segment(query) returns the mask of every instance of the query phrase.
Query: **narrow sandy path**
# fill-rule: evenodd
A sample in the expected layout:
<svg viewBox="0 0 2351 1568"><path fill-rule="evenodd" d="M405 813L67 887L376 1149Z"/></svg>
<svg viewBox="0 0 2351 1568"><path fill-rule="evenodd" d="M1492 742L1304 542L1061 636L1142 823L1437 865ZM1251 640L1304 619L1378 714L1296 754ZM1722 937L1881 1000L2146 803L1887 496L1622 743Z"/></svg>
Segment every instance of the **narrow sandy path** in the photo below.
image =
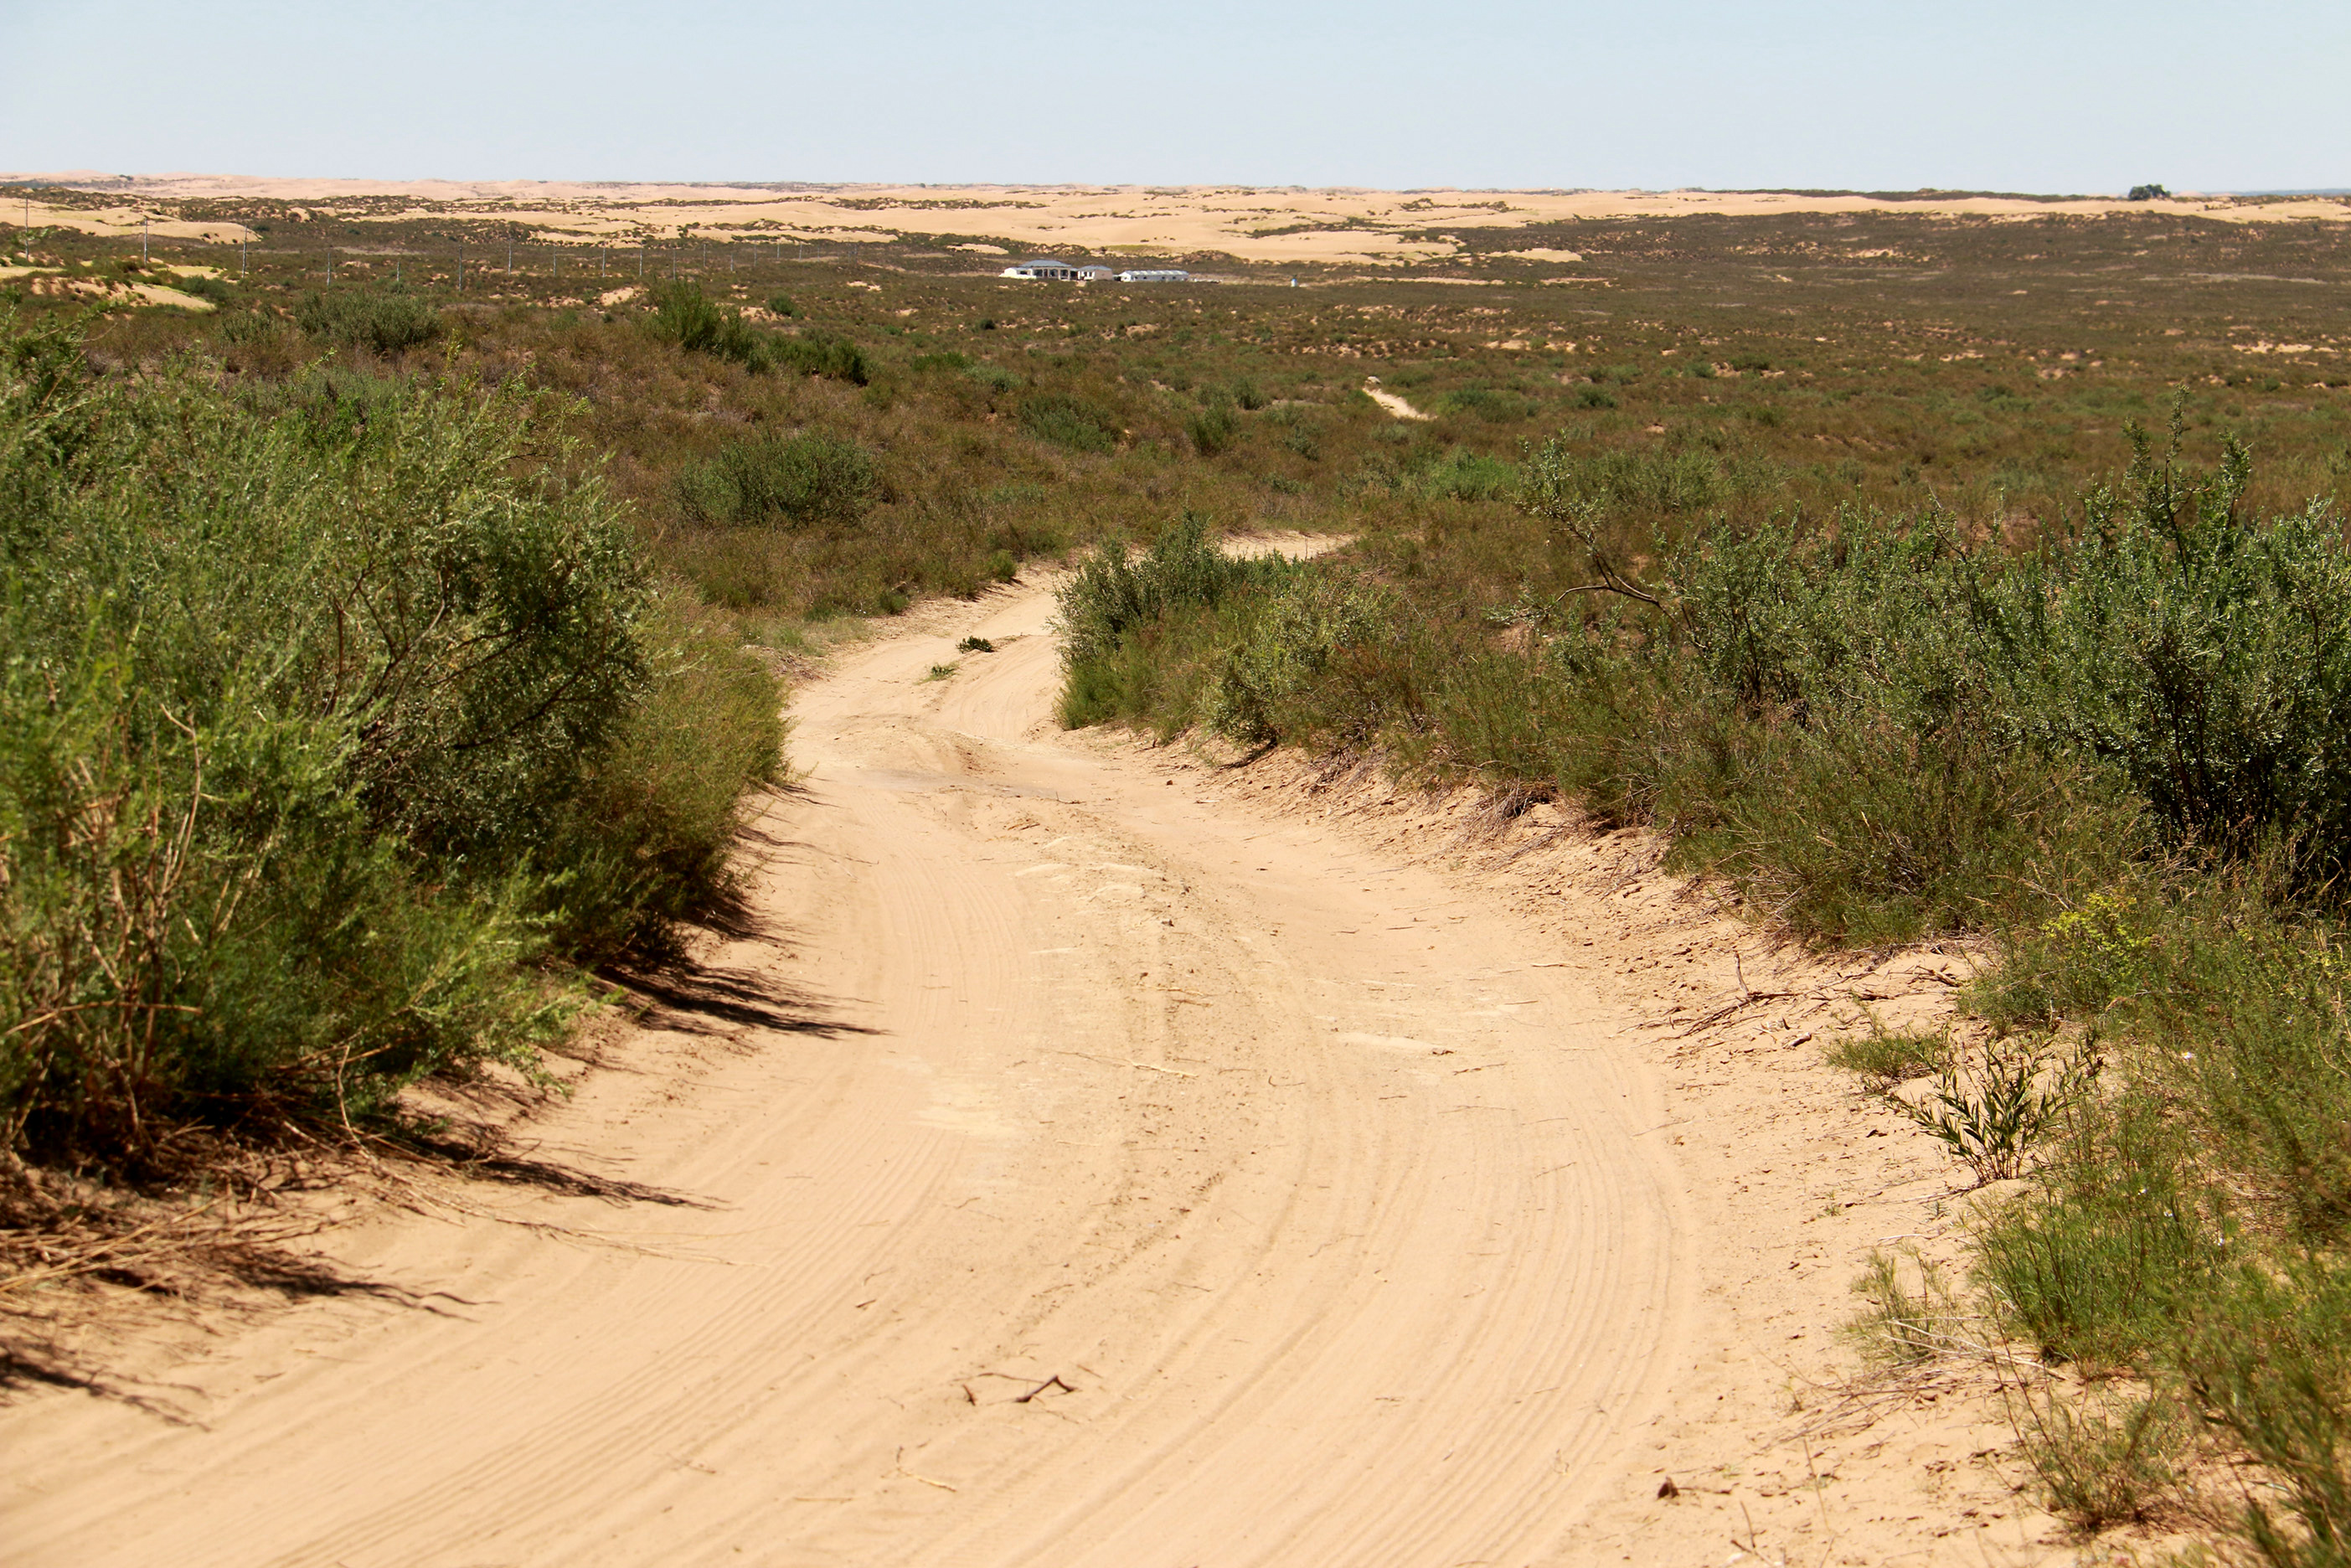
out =
<svg viewBox="0 0 2351 1568"><path fill-rule="evenodd" d="M1520 921L1464 896L1426 866L1383 864L1331 828L1207 800L1132 752L1053 729L1050 596L1030 590L863 650L799 695L795 750L809 784L769 811L758 903L778 936L727 944L705 967L702 1006L658 1010L541 1130L550 1153L685 1199L622 1206L523 1189L506 1200L515 1218L597 1231L591 1243L489 1221L381 1217L342 1235L350 1265L429 1292L423 1307L340 1300L281 1312L152 1383L152 1406L57 1395L0 1414L5 1557L18 1564L511 1564L1403 1565L1541 1562L1620 1472L1685 1339L1691 1298L1659 1086L1616 1037L1624 1023ZM998 640L945 681L924 678L966 631Z"/></svg>
<svg viewBox="0 0 2351 1568"><path fill-rule="evenodd" d="M1363 390L1373 402L1393 417L1401 420L1417 422L1430 422L1434 416L1419 410L1401 395L1381 390L1378 376L1367 377Z"/></svg>

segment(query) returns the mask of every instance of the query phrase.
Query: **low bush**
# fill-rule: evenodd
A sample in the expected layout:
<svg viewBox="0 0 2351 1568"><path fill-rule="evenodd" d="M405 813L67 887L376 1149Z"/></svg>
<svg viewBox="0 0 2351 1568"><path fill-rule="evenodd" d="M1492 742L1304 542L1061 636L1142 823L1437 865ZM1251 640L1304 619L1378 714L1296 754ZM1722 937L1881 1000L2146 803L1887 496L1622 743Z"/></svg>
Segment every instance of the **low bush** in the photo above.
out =
<svg viewBox="0 0 2351 1568"><path fill-rule="evenodd" d="M438 311L427 301L397 291L344 287L309 294L295 308L295 322L307 334L340 345L364 348L380 354L392 355L434 340L443 329Z"/></svg>
<svg viewBox="0 0 2351 1568"><path fill-rule="evenodd" d="M767 350L773 364L805 375L823 377L862 387L870 383L871 367L862 349L848 340L833 335L804 330L797 336L769 338Z"/></svg>
<svg viewBox="0 0 2351 1568"><path fill-rule="evenodd" d="M0 1129L15 1148L135 1169L179 1122L270 1115L370 1116L418 1078L501 1060L525 1071L583 999L552 961L660 942L668 922L723 894L735 799L777 766L773 685L754 664L667 627L622 518L601 484L571 476L547 407L522 391L422 383L374 400L360 421L299 396L236 401L193 366L136 382L93 382L70 328L0 328Z"/></svg>
<svg viewBox="0 0 2351 1568"><path fill-rule="evenodd" d="M1021 400L1019 413L1020 426L1037 438L1072 452L1108 453L1116 445L1118 428L1114 413L1102 405L1078 397L1051 393L1037 393Z"/></svg>
<svg viewBox="0 0 2351 1568"><path fill-rule="evenodd" d="M858 444L813 431L788 436L768 436L727 443L714 457L682 469L675 483L680 507L689 519L706 526L787 525L842 528L855 523L882 491L881 476L872 456Z"/></svg>
<svg viewBox="0 0 2351 1568"><path fill-rule="evenodd" d="M1911 1367L1947 1354L1967 1322L1960 1288L1945 1267L1907 1245L1899 1252L1872 1251L1862 1274L1853 1282L1852 1292L1865 1299L1865 1308L1844 1326L1844 1336L1857 1343L1867 1359L1885 1364ZM1905 1276L1915 1276L1919 1282L1913 1290Z"/></svg>
<svg viewBox="0 0 2351 1568"><path fill-rule="evenodd" d="M1869 1090L1882 1092L1911 1079L1938 1072L1950 1058L1953 1047L1947 1035L1888 1032L1875 1028L1870 1033L1840 1040L1823 1050L1823 1056L1831 1065L1854 1073Z"/></svg>
<svg viewBox="0 0 2351 1568"><path fill-rule="evenodd" d="M1212 402L1186 422L1186 431L1195 450L1201 456L1214 456L1233 444L1239 434L1239 422L1230 402L1218 399Z"/></svg>
<svg viewBox="0 0 2351 1568"><path fill-rule="evenodd" d="M1113 542L1081 561L1056 595L1065 684L1060 712L1065 728L1117 717L1144 717L1160 707L1159 676L1196 663L1155 659L1152 648L1155 632L1172 625L1196 632L1196 621L1251 587L1280 581L1295 570L1279 556L1242 559L1227 556L1207 538L1206 518L1188 512L1160 534L1144 556L1131 559L1123 543ZM1182 705L1188 723L1191 703Z"/></svg>
<svg viewBox="0 0 2351 1568"><path fill-rule="evenodd" d="M649 291L650 312L646 319L647 329L657 338L691 352L705 353L737 363L756 375L778 368L866 385L871 373L864 354L855 344L833 335L805 331L794 337L763 331L745 320L740 312L709 298L697 282L679 280L655 284Z"/></svg>

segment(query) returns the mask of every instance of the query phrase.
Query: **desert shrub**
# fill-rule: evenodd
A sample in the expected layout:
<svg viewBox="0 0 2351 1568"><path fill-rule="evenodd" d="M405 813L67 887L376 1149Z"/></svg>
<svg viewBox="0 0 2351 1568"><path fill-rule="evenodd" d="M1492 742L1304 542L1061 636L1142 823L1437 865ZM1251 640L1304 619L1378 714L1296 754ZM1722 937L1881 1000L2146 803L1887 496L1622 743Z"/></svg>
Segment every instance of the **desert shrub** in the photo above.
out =
<svg viewBox="0 0 2351 1568"><path fill-rule="evenodd" d="M648 680L644 699L628 708L557 826L541 862L552 873L545 896L549 936L559 950L580 958L604 958L632 951L669 956L680 924L734 894L738 882L730 857L748 788L780 776L785 726L775 680L723 625L674 594L662 599L643 626Z"/></svg>
<svg viewBox="0 0 2351 1568"><path fill-rule="evenodd" d="M1022 428L1037 438L1073 452L1109 453L1116 444L1118 430L1115 416L1109 409L1085 399L1063 394L1037 393L1021 400L1018 416Z"/></svg>
<svg viewBox="0 0 2351 1568"><path fill-rule="evenodd" d="M767 524L842 527L855 522L882 490L879 472L871 455L859 444L815 431L787 436L768 436L727 443L714 457L681 469L675 483L681 510L695 522L719 527Z"/></svg>
<svg viewBox="0 0 2351 1568"><path fill-rule="evenodd" d="M1410 471L1400 486L1432 499L1479 501L1509 499L1515 492L1520 480L1516 465L1503 459L1479 454L1455 444L1415 471Z"/></svg>
<svg viewBox="0 0 2351 1568"><path fill-rule="evenodd" d="M1285 704L1306 691L1342 653L1369 643L1386 621L1388 608L1375 591L1353 582L1320 574L1294 575L1260 599L1238 643L1226 653L1207 695L1201 717L1217 733L1241 745L1264 745L1280 739L1285 727L1281 716Z"/></svg>
<svg viewBox="0 0 2351 1568"><path fill-rule="evenodd" d="M525 1069L580 1002L546 960L656 935L663 919L719 893L725 831L711 810L642 809L658 746L702 755L705 797L771 768L717 730L744 717L696 699L667 674L649 589L621 513L598 482L556 476L561 444L531 395L456 384L411 387L357 423L320 419L298 400L235 400L191 369L134 382L91 382L71 330L0 327L0 1130L14 1145L133 1165L179 1118L377 1112L416 1078L497 1059ZM642 874L594 881L569 869L598 850Z"/></svg>
<svg viewBox="0 0 2351 1568"><path fill-rule="evenodd" d="M1447 415L1473 417L1486 423L1516 423L1532 417L1538 405L1528 396L1514 391L1473 384L1447 392L1438 402L1435 412Z"/></svg>
<svg viewBox="0 0 2351 1568"><path fill-rule="evenodd" d="M860 386L870 384L871 368L862 350L845 338L805 329L796 336L768 339L768 356L775 365L807 375L828 378Z"/></svg>
<svg viewBox="0 0 2351 1568"><path fill-rule="evenodd" d="M441 323L437 310L427 301L397 291L349 288L311 293L296 307L295 321L305 333L340 345L362 347L381 354L393 354L426 343L440 334Z"/></svg>
<svg viewBox="0 0 2351 1568"><path fill-rule="evenodd" d="M256 308L226 314L220 320L218 329L222 339L231 344L243 347L259 344L277 338L286 331L285 323L280 318L266 310Z"/></svg>
<svg viewBox="0 0 2351 1568"><path fill-rule="evenodd" d="M745 320L740 312L709 298L697 282L678 280L655 284L649 292L650 311L645 324L653 336L690 352L705 353L737 363L757 375L777 368L865 385L870 378L870 368L862 349L835 335L810 330L789 336L763 331Z"/></svg>
<svg viewBox="0 0 2351 1568"><path fill-rule="evenodd" d="M2040 1192L2002 1207L1978 1233L1978 1274L2010 1328L2052 1360L2084 1363L2093 1367L2146 1366L2168 1336L2183 1298L2222 1255L2215 1219L2197 1207L2172 1136L2137 1106L2103 1112L2078 1111L2084 1122L2058 1149Z"/></svg>
<svg viewBox="0 0 2351 1568"><path fill-rule="evenodd" d="M1969 1164L1981 1184L2015 1178L2023 1174L2027 1158L2070 1109L2084 1100L2094 1084L2100 1062L2093 1052L2078 1050L2069 1053L2031 1048L2011 1038L1994 1041L1980 1061L1971 1061L1952 1051L1938 1069L1933 1099L1904 1106L1911 1119Z"/></svg>
<svg viewBox="0 0 2351 1568"><path fill-rule="evenodd" d="M1949 1057L1953 1048L1948 1035L1887 1031L1874 1026L1869 1033L1839 1040L1823 1050L1823 1056L1831 1065L1854 1073L1866 1088L1882 1092L1907 1080L1938 1071Z"/></svg>
<svg viewBox="0 0 2351 1568"><path fill-rule="evenodd" d="M178 291L206 301L217 307L231 304L236 297L234 288L222 278L200 275L176 276L169 285Z"/></svg>
<svg viewBox="0 0 2351 1568"><path fill-rule="evenodd" d="M2120 1523L2147 1521L2173 1499L2179 1484L2176 1462L2185 1448L2191 1425L2174 1401L2158 1396L2114 1395L2093 1389L2075 1395L2020 1384L2003 1386L2011 1418L2020 1432L2023 1450L2052 1511L2083 1531L2093 1532Z"/></svg>
<svg viewBox="0 0 2351 1568"><path fill-rule="evenodd" d="M1262 563L1224 555L1208 537L1207 518L1188 512L1160 533L1144 555L1131 559L1123 542L1112 541L1081 561L1056 595L1063 666L1077 666L1108 653L1130 632L1180 607L1213 607L1234 590L1264 575Z"/></svg>
<svg viewBox="0 0 2351 1568"><path fill-rule="evenodd" d="M2048 574L2022 572L2008 622L2043 656L2017 674L2016 725L2032 740L2080 752L2117 771L2176 832L2241 853L2283 833L2294 841L2305 882L2328 881L2342 873L2351 836L2351 744L2339 719L2351 697L2351 556L2339 521L2324 502L2258 527L2241 514L2252 465L2233 440L2212 473L2183 472L2177 460L2179 430L2168 452L2134 427L2135 458L2123 485L2095 488L2086 500L2085 537Z"/></svg>
<svg viewBox="0 0 2351 1568"><path fill-rule="evenodd" d="M756 337L740 320L739 314L709 298L699 283L687 280L655 281L646 290L650 310L645 325L653 336L688 351L712 353L729 358L747 359Z"/></svg>
<svg viewBox="0 0 2351 1568"><path fill-rule="evenodd" d="M1207 536L1206 518L1188 512L1163 531L1144 556L1131 559L1123 544L1113 541L1081 561L1056 595L1065 685L1060 714L1066 728L1116 716L1143 716L1154 711L1164 677L1186 669L1195 697L1201 684L1192 660L1165 660L1153 652L1155 637L1170 633L1188 643L1217 636L1218 609L1254 586L1280 581L1296 569L1278 556L1243 559L1226 556ZM1191 702L1181 705L1188 720Z"/></svg>
<svg viewBox="0 0 2351 1568"><path fill-rule="evenodd" d="M796 302L787 293L778 292L770 295L766 303L767 309L774 315L788 319L798 316L799 310Z"/></svg>
<svg viewBox="0 0 2351 1568"><path fill-rule="evenodd" d="M1202 456L1213 456L1230 446L1239 434L1239 423L1231 404L1221 399L1212 401L1187 422L1186 432L1196 453Z"/></svg>
<svg viewBox="0 0 2351 1568"><path fill-rule="evenodd" d="M1865 1308L1844 1324L1842 1332L1872 1361L1902 1367L1928 1363L1948 1353L1965 1324L1966 1313L1959 1287L1945 1267L1907 1245L1895 1253L1872 1249L1862 1274L1853 1281L1852 1292L1865 1299ZM1912 1274L1919 1281L1915 1291L1907 1281Z"/></svg>

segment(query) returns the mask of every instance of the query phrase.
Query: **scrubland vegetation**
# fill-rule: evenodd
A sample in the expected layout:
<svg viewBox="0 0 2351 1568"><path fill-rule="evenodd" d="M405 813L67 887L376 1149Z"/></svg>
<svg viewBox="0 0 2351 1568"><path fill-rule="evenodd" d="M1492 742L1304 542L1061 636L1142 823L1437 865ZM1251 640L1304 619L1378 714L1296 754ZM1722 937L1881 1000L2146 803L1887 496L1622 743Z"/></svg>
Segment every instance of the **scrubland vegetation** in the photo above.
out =
<svg viewBox="0 0 2351 1568"><path fill-rule="evenodd" d="M2332 299L2351 270L2340 228L2107 219L1713 218L1459 233L1462 285L1307 277L1312 287L1064 288L967 277L947 235L741 265L660 252L642 291L575 246L455 290L447 225L259 210L256 271L211 287L212 313L120 309L76 327L59 298L27 293L5 331L6 649L0 822L0 1083L14 1151L135 1173L158 1138L268 1114L381 1114L417 1076L530 1053L580 1006L579 967L645 951L723 894L735 800L778 766L772 660L925 593L968 594L1070 552L1062 718L1380 758L1399 773L1649 827L1771 922L1816 943L1868 946L1966 935L2002 956L1968 1000L1987 1048L1887 1038L1840 1048L1873 1084L1941 1071L1952 1147L1985 1176L2031 1178L1979 1233L1972 1275L1910 1301L1888 1264L1871 1290L1886 1322L1977 1312L2075 1382L2024 1396L2018 1423L2053 1505L2087 1529L2137 1517L2219 1521L2232 1552L2283 1565L2351 1560L2351 1052L2341 931L2351 800L2351 348ZM1255 526L1348 530L1356 545L1310 565L1225 559L1213 536ZM22 256L65 277L124 267L95 240L18 235ZM1367 371L1433 418L1397 422L1359 392ZM1573 271L1511 259L1538 246L1584 256Z"/></svg>

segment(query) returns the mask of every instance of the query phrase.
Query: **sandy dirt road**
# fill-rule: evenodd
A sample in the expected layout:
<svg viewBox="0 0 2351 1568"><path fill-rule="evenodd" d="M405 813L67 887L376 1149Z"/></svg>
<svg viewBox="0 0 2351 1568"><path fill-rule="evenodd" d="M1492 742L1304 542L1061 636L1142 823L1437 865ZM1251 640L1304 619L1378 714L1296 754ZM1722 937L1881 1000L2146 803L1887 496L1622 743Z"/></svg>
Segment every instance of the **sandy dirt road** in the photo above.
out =
<svg viewBox="0 0 2351 1568"><path fill-rule="evenodd" d="M858 653L798 698L795 751L810 779L763 822L772 848L757 898L773 930L711 955L694 1004L658 1011L540 1127L548 1153L673 1195L668 1204L514 1193L510 1218L594 1230L592 1242L490 1221L378 1217L340 1237L347 1265L425 1292L421 1307L346 1299L278 1313L150 1382L147 1406L61 1395L0 1414L6 1560L16 1564L1432 1564L1537 1563L1622 1465L1625 1432L1656 1405L1689 1296L1656 1085L1616 1045L1617 1020L1512 921L1471 906L1425 868L1373 862L1338 836L1211 802L1137 753L1055 731L1049 595L1027 591ZM966 630L998 640L945 681L924 678Z"/></svg>

